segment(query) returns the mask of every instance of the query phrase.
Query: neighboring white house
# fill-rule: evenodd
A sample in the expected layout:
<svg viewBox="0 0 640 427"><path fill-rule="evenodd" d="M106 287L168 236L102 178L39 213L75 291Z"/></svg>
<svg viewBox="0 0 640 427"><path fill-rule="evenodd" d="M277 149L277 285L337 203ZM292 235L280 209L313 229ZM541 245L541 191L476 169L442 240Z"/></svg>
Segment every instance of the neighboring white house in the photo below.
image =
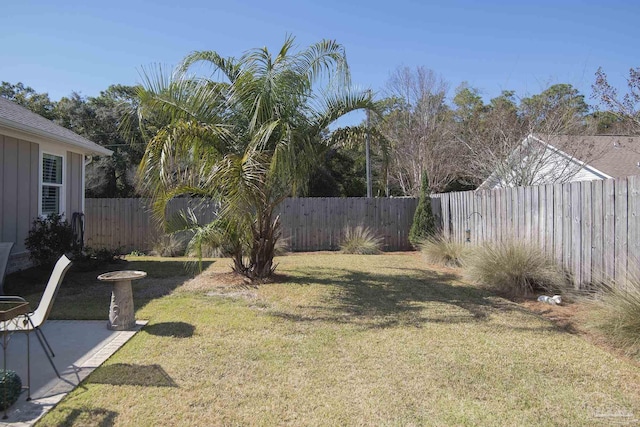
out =
<svg viewBox="0 0 640 427"><path fill-rule="evenodd" d="M28 256L24 241L35 218L53 213L64 214L69 220L74 212L84 212L84 197L85 167L91 155L111 155L112 151L92 142L17 104L0 97L0 242L14 242L8 268L8 273L29 265Z"/></svg>
<svg viewBox="0 0 640 427"><path fill-rule="evenodd" d="M506 159L496 166L496 169L477 189L488 189L526 185L539 185L564 182L583 181L622 177L640 174L640 137L609 135L585 136L553 135L528 135L516 149Z"/></svg>

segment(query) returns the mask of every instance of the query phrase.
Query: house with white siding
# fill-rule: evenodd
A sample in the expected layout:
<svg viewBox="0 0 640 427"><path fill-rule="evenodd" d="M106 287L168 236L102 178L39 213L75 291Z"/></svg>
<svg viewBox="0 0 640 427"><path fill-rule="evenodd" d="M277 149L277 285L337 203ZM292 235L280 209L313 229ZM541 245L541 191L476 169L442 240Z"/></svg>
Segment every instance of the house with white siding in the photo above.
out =
<svg viewBox="0 0 640 427"><path fill-rule="evenodd" d="M563 135L537 135L529 134L509 156L498 164L495 170L477 189L484 189L549 184L566 182L595 180L640 175L640 137L612 135L581 136Z"/></svg>
<svg viewBox="0 0 640 427"><path fill-rule="evenodd" d="M28 253L24 242L35 218L53 213L61 214L67 219L71 219L73 213L84 212L85 167L94 155L112 155L111 151L11 101L0 97L0 242L14 242L7 272L18 270L29 265Z"/></svg>

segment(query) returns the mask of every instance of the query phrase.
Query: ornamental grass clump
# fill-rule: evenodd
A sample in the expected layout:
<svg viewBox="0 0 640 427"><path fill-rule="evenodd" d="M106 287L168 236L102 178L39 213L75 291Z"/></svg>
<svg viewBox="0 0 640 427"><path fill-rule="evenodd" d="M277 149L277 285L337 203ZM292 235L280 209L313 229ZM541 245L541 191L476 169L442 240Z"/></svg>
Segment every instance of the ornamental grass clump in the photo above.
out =
<svg viewBox="0 0 640 427"><path fill-rule="evenodd" d="M340 246L341 252L348 254L355 254L368 255L380 253L383 241L381 237L375 235L373 231L367 227L358 226L354 228L347 227L345 230L345 236Z"/></svg>
<svg viewBox="0 0 640 427"><path fill-rule="evenodd" d="M452 241L451 239L442 235L429 237L420 244L420 249L427 261L432 264L453 267L458 267L462 265L465 258L470 252L470 248L463 244Z"/></svg>
<svg viewBox="0 0 640 427"><path fill-rule="evenodd" d="M631 273L625 283L616 283L596 285L594 294L588 300L591 309L587 313L588 318L587 327L603 334L609 342L622 350L629 356L640 356L640 273Z"/></svg>
<svg viewBox="0 0 640 427"><path fill-rule="evenodd" d="M568 282L567 277L558 264L538 247L525 242L508 241L481 247L471 253L465 263L466 275L468 279L494 291L511 296L529 296L536 292L545 292L558 293L567 288Z"/></svg>
<svg viewBox="0 0 640 427"><path fill-rule="evenodd" d="M166 234L158 237L153 243L153 250L158 256L167 257L177 257L185 255L185 249L187 245L185 239L175 234Z"/></svg>

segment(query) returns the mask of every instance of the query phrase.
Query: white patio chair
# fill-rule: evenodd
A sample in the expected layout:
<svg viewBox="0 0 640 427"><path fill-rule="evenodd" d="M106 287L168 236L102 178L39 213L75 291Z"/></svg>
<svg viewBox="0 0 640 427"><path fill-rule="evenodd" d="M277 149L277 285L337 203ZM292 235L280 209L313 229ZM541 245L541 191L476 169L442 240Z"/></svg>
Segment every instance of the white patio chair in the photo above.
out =
<svg viewBox="0 0 640 427"><path fill-rule="evenodd" d="M40 328L47 319L51 311L54 300L66 273L71 265L71 261L63 254L56 264L54 268L38 306L33 312L26 315L19 316L15 319L5 325L0 324L0 332L7 333L19 332L24 333L28 333L34 331L52 366L58 377L61 377L52 359L55 355L45 336ZM25 301L24 298L17 296L0 296L0 300L11 301Z"/></svg>
<svg viewBox="0 0 640 427"><path fill-rule="evenodd" d="M6 269L8 262L9 256L14 243L12 242L0 242L0 295L4 295L4 281L6 274Z"/></svg>

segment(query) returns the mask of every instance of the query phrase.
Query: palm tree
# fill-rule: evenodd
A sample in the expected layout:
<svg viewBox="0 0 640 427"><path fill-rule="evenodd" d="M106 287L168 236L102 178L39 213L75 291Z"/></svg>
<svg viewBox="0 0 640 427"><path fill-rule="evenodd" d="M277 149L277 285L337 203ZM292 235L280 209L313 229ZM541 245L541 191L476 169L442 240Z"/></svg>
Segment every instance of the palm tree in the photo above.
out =
<svg viewBox="0 0 640 427"><path fill-rule="evenodd" d="M292 52L294 39L289 36L275 57L265 48L250 50L239 58L224 58L212 51L198 51L187 56L171 76L166 77L161 70L145 79L145 83L139 92L138 119L148 138L147 148L139 169L140 186L154 199L154 210L162 218L168 201L179 195L194 195L213 198L221 203L218 220L211 226L200 230L194 243L201 242L203 236L214 236L219 241L221 226L234 260L233 269L253 280L268 278L273 272L274 247L281 236L280 221L275 212L278 205L304 183L313 164L322 131L344 114L359 109L375 109L368 92L351 90L349 73L344 48L336 42L324 40L296 53ZM207 78L188 73L197 62L213 66L213 73Z"/></svg>

